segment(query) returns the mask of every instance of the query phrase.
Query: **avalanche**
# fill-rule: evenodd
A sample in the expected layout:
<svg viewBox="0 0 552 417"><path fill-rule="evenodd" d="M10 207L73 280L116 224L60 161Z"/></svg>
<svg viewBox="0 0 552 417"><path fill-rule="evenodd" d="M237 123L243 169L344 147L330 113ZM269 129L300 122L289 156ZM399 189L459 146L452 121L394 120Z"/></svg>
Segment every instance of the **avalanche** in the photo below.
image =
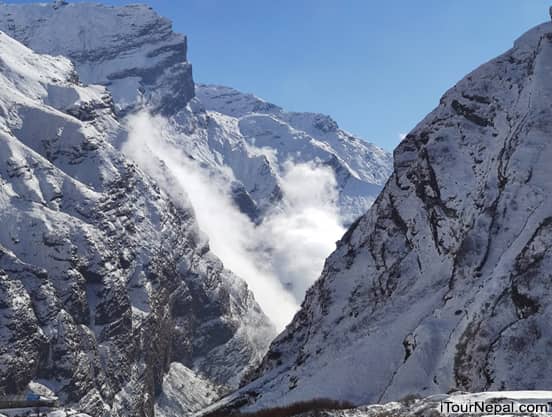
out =
<svg viewBox="0 0 552 417"><path fill-rule="evenodd" d="M321 272L325 256L332 250L343 229L366 211L381 190L391 171L391 154L343 130L329 117L321 114L288 112L255 96L220 86L194 85L190 63L186 59L187 44L185 36L173 32L169 21L159 16L149 7L139 5L112 7L88 3L64 4L0 4L0 29L37 52L66 56L72 60L83 83L105 85L112 96L114 109L118 117L128 122L137 111L148 110L154 117L163 117L170 132L164 139L163 148L181 159L175 165L188 167L186 174L146 168L142 159L134 160L150 175L169 193L167 177L173 177L173 183L186 193L194 207L200 228L207 233L211 247L224 264L246 280L263 307L280 329L289 322L306 290ZM298 179L297 171L313 175L329 186L328 197L314 199L310 193L292 194L289 178ZM203 179L202 183L216 184L216 194L199 189L187 177ZM130 142L124 133L112 140L117 149ZM205 206L232 207L209 216ZM286 307L279 309L272 290L279 294ZM157 160L159 164L171 165L168 160ZM231 232L220 224L230 225Z"/></svg>

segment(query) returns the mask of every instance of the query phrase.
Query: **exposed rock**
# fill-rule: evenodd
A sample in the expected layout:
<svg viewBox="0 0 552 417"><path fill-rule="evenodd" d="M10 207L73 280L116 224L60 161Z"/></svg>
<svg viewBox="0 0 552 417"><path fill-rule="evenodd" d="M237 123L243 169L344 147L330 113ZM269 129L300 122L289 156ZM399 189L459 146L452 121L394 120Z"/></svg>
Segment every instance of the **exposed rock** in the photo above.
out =
<svg viewBox="0 0 552 417"><path fill-rule="evenodd" d="M236 386L242 374L261 356L273 334L273 327L255 302L245 283L228 271L210 251L204 236L199 231L190 205L184 198L175 203L146 175L111 145L123 130L112 110L108 92L102 87L77 85L72 65L67 59L36 54L6 35L0 34L0 177L0 389L0 393L23 393L29 385L38 381L57 395L61 405L95 416L153 416L155 399L163 395L164 379L174 361L221 393Z"/></svg>
<svg viewBox="0 0 552 417"><path fill-rule="evenodd" d="M0 28L11 36L37 52L66 56L74 62L82 82L107 85L113 95L118 113L126 113L145 101L154 108L165 114L173 114L185 107L194 94L194 88L191 65L186 61L187 45L185 36L173 32L171 22L155 13L152 8L144 5L131 5L117 8L96 4L71 4L57 2L53 4L28 4L24 5L2 4L0 11Z"/></svg>

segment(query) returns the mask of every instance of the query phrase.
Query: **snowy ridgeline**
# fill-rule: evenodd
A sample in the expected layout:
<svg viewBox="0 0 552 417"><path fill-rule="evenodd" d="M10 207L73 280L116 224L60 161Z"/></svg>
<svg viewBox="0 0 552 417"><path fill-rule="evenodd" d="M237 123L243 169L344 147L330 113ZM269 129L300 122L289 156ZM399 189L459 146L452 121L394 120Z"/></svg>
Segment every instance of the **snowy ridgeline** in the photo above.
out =
<svg viewBox="0 0 552 417"><path fill-rule="evenodd" d="M336 122L328 116L314 113L288 112L251 94L245 94L231 88L211 85L196 85L196 95L211 117L215 119L219 125L232 129L228 136L238 138L261 155L265 155L273 172L282 172L286 162L291 160L295 163L317 163L330 167L335 173L339 194L338 205L343 222L349 224L366 211L372 203L391 173L391 154L339 128ZM257 177L248 178L244 176L243 181L260 181ZM254 184L248 184L248 189L264 189ZM240 164L236 164L235 171L239 170Z"/></svg>
<svg viewBox="0 0 552 417"><path fill-rule="evenodd" d="M132 109L137 101L146 100L154 109L168 113L185 106L193 96L194 89L191 66L186 60L187 46L185 36L173 32L171 22L155 13L151 8L143 5L134 5L118 8L91 3L77 4L54 4L50 3L22 4L11 4L1 3L0 8L0 29L37 52L66 56L76 64L82 82L108 85L118 111L123 113Z"/></svg>

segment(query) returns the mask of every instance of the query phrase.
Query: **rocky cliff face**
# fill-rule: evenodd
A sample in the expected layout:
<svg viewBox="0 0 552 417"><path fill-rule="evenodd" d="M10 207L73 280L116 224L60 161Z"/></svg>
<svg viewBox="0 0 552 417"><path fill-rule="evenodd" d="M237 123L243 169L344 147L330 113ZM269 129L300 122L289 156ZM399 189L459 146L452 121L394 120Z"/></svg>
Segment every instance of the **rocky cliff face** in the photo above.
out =
<svg viewBox="0 0 552 417"><path fill-rule="evenodd" d="M394 172L373 207L349 229L327 261L321 277L309 291L299 313L285 331L274 341L255 378L239 395L239 406L258 408L318 397L344 399L359 403L386 401L414 393L429 394L455 389L470 390L539 389L550 386L552 370L547 358L552 354L550 319L552 223L550 163L552 156L552 23L539 25L518 39L510 51L475 70L444 95L438 106L407 136L394 153Z"/></svg>
<svg viewBox="0 0 552 417"><path fill-rule="evenodd" d="M68 4L64 2L16 5L3 3L0 8L0 29L36 52L66 56L74 62L83 83L108 85L119 113L125 113L136 108L137 104L146 102L155 110L167 114L173 114L183 109L194 95L194 88L191 65L186 60L187 45L185 36L173 32L171 22L155 13L152 8L142 5L133 5L117 8L90 3L78 4Z"/></svg>
<svg viewBox="0 0 552 417"><path fill-rule="evenodd" d="M204 236L198 230L192 209L184 196L176 202L112 145L125 133L113 111L113 100L105 87L80 85L75 69L66 58L39 55L0 32L0 298L0 393L22 393L32 384L46 387L59 397L61 403L96 416L153 416L155 399L164 399L159 411L170 402L187 411L208 401L202 394L215 396L236 385L241 375L261 355L274 331L244 283L224 268L219 260L210 252ZM194 386L200 398L191 399L173 394L175 384Z"/></svg>

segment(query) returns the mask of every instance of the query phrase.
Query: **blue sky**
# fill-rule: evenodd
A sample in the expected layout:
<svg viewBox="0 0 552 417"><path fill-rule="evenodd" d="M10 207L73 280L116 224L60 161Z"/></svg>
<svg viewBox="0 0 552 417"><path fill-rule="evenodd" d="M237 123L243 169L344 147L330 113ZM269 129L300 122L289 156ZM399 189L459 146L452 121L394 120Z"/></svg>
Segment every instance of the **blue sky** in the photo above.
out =
<svg viewBox="0 0 552 417"><path fill-rule="evenodd" d="M199 82L227 85L255 94L290 110L322 112L330 115L344 128L390 150L398 144L400 134L407 132L437 105L441 95L468 72L509 48L517 37L531 27L548 19L549 0L385 0L154 0L146 2L174 22L175 30L188 34L189 58L194 67L194 78ZM109 4L128 4L136 1L103 1Z"/></svg>

